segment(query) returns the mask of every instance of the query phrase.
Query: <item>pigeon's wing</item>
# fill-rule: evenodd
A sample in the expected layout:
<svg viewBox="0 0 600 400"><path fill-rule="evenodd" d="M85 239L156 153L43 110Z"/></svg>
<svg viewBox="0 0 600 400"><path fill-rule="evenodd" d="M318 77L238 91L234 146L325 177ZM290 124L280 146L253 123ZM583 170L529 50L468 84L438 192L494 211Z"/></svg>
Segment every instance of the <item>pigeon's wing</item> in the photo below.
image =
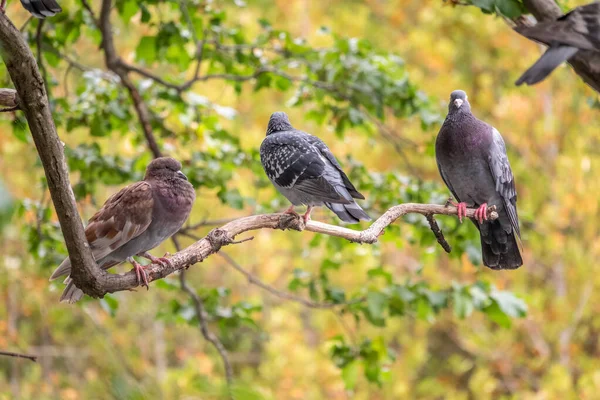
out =
<svg viewBox="0 0 600 400"><path fill-rule="evenodd" d="M345 187L352 197L356 199L366 199L355 187L351 182L345 173L342 169L339 163L336 158L324 142L319 138L315 136L307 134L307 139L311 144L317 148L321 155L325 157L334 168L338 171L341 178Z"/></svg>
<svg viewBox="0 0 600 400"><path fill-rule="evenodd" d="M330 181L335 178L331 172L332 168L327 166L320 153L303 138L298 134L285 134L279 133L267 137L261 146L260 152L262 164L269 179L279 186L288 189L293 189L307 194L325 202L348 202L336 190Z"/></svg>
<svg viewBox="0 0 600 400"><path fill-rule="evenodd" d="M97 261L144 232L151 223L154 203L151 185L147 182L140 181L123 189L108 199L102 208L91 218L85 231L87 240Z"/></svg>
<svg viewBox="0 0 600 400"><path fill-rule="evenodd" d="M494 128L492 128L492 142L488 156L488 162L493 179L494 179L496 191L502 196L506 210L514 230L520 238L520 231L516 206L517 196L514 179L506 152L505 142L499 132Z"/></svg>
<svg viewBox="0 0 600 400"><path fill-rule="evenodd" d="M144 232L151 223L154 203L151 187L149 183L142 181L126 187L109 198L102 207L90 220L85 230L86 238L90 246L94 259L98 261L108 255L113 251ZM67 258L54 272L50 278L52 280L63 275L70 273L71 265ZM103 265L106 270L115 263Z"/></svg>
<svg viewBox="0 0 600 400"><path fill-rule="evenodd" d="M461 201L456 192L453 188L450 181L446 175L439 161L437 161L437 163L438 169L443 180L446 185L452 194L455 200L459 202Z"/></svg>
<svg viewBox="0 0 600 400"><path fill-rule="evenodd" d="M58 13L62 11L62 9L58 3L54 0L21 0L23 7L27 10L34 16L41 19L53 16Z"/></svg>
<svg viewBox="0 0 600 400"><path fill-rule="evenodd" d="M600 51L600 3L596 2L583 6L577 8L554 21L542 22L530 27L525 26L521 26L514 28L517 32L530 39L552 46L559 44L575 47L579 49Z"/></svg>

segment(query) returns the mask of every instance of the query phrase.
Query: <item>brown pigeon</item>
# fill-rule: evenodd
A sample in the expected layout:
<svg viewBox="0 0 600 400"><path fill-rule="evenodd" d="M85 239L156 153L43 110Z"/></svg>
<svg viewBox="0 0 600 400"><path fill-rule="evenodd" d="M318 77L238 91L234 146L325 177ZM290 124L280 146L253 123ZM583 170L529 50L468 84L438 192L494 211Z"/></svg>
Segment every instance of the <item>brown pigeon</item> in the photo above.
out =
<svg viewBox="0 0 600 400"><path fill-rule="evenodd" d="M195 190L181 170L181 164L173 158L164 157L153 160L147 167L144 180L128 186L109 198L100 210L90 219L85 231L94 258L101 268L107 269L126 260L134 266L140 285L148 286L147 276L142 266L132 258L136 255L147 258L154 263L169 263L168 259L155 257L147 253L177 232L189 216L195 197ZM75 286L71 278L67 277L65 281L67 285L60 300L73 303L82 298L83 292ZM70 259L66 258L51 276L50 280L69 274L71 269Z"/></svg>
<svg viewBox="0 0 600 400"><path fill-rule="evenodd" d="M466 93L461 90L456 90L451 93L448 114L437 136L435 150L438 168L444 182L458 202L457 206L461 222L466 213L466 206L477 207L476 216L472 221L480 231L483 261L484 265L492 269L516 269L523 264L520 249L520 230L516 205L517 197L514 179L506 152L505 144L499 132L493 127L472 115ZM499 217L492 221L487 220L487 206L495 205Z"/></svg>

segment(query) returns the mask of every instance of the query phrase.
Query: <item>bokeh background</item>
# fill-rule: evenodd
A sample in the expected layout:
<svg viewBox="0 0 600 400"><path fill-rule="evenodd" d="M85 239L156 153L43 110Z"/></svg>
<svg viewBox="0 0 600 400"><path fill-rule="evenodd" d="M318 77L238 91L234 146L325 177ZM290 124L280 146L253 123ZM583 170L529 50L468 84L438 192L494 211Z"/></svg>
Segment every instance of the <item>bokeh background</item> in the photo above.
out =
<svg viewBox="0 0 600 400"><path fill-rule="evenodd" d="M252 241L226 248L185 272L188 283L203 301L209 330L224 344L235 380L228 390L221 356L203 335L191 301L176 275L151 284L150 291L124 292L74 305L59 304L62 283L47 280L66 252L34 146L21 113L4 113L0 120L0 349L40 355L39 362L0 357L0 399L220 399L345 399L595 398L600 389L600 328L597 273L600 256L600 126L598 97L568 66L559 67L542 85L516 88L513 83L544 49L517 35L503 19L472 6L454 6L440 0L297 0L136 2L118 0L111 16L118 55L176 85L195 75L195 40L206 39L200 75L223 75L199 81L182 93L133 72L129 75L152 112L152 128L162 152L181 159L199 195L189 222L200 226L177 238L183 247L230 218L284 209L288 203L266 182L257 154L271 112L286 111L297 128L316 134L327 142L368 200L362 203L374 218L390 206L407 201L443 203L448 195L438 175L432 147L452 90L467 90L474 114L494 126L504 135L517 185L526 264L517 271L490 271L481 265L477 229L452 217L437 218L454 250L449 256L437 245L422 216L408 216L392 226L377 246L358 245L305 232L259 231ZM64 142L81 215L86 221L110 194L140 177L151 156L128 92L104 64L100 32L79 1L64 0L64 12L41 25L34 19L23 29L45 73L59 134ZM321 308L286 299L249 282L232 264L239 266L275 290L318 304L343 303L335 307ZM19 28L29 17L17 1L11 1L6 12ZM316 86L268 72L247 79L262 67L324 83ZM312 219L339 224L328 210L319 210ZM0 73L4 87L12 87L4 66ZM560 4L565 10L586 2L565 1ZM170 241L152 253L176 250ZM100 2L89 3L98 17Z"/></svg>

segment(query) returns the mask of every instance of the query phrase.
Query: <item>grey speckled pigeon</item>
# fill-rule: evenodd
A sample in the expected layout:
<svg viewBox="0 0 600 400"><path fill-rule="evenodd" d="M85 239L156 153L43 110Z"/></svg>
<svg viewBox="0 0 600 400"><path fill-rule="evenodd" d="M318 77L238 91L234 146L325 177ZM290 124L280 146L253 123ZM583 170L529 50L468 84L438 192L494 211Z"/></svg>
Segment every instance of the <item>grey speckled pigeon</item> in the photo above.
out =
<svg viewBox="0 0 600 400"><path fill-rule="evenodd" d="M169 263L168 259L155 257L146 252L157 246L177 232L189 216L195 197L195 190L181 171L181 164L173 158L164 157L153 160L147 167L144 180L126 187L109 198L103 206L90 220L85 230L86 236L95 260L101 268L106 269L127 260L133 265L140 284L148 287L147 276L142 266L133 259L134 254L150 259L154 263ZM64 280L67 285L60 300L72 303L80 300L84 293L75 286L71 278ZM50 280L69 274L71 269L70 259L66 258L51 276Z"/></svg>
<svg viewBox="0 0 600 400"><path fill-rule="evenodd" d="M54 0L21 0L23 7L31 13L34 17L42 19L53 16L58 13L62 11L62 9L58 3ZM6 0L0 0L0 11L4 13L5 11Z"/></svg>
<svg viewBox="0 0 600 400"><path fill-rule="evenodd" d="M543 43L549 47L536 63L531 67L516 81L516 85L526 84L532 85L543 80L559 65L572 57L580 50L600 51L600 2L596 2L578 7L556 20L547 22L541 22L532 27L518 27L514 29L519 33L532 40Z"/></svg>
<svg viewBox="0 0 600 400"><path fill-rule="evenodd" d="M268 177L277 189L281 193L293 204L286 212L295 213L293 209L294 205L307 205L308 209L304 215L305 222L309 220L311 211L314 206L320 206L324 205L333 211L342 221L354 223L364 220L371 220L368 216L353 199L365 199L356 189L342 170L340 165L325 143L315 136L293 128L285 112L274 112L270 118L266 134L260 149L261 162Z"/></svg>
<svg viewBox="0 0 600 400"><path fill-rule="evenodd" d="M493 269L515 269L522 265L522 259L520 251L520 231L516 205L517 197L514 180L506 152L505 144L499 132L488 124L479 120L472 114L466 93L461 90L455 90L451 95L448 114L438 134L436 142L436 157L439 170L443 180L458 202L460 220L466 214L466 207L477 207L476 218L472 220L480 231L483 261L486 266ZM487 220L487 206L496 205L499 218L493 221Z"/></svg>

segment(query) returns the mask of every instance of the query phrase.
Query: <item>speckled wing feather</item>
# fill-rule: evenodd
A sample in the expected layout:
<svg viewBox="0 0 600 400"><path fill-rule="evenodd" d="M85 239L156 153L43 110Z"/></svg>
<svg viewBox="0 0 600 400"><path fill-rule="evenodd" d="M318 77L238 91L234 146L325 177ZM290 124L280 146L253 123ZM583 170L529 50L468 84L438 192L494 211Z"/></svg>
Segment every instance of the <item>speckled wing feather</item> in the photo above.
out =
<svg viewBox="0 0 600 400"><path fill-rule="evenodd" d="M260 149L261 161L267 175L271 181L284 188L297 190L308 194L326 202L348 203L349 201L341 196L329 181L329 176L326 164L321 155L302 135L291 132L281 132L276 135L268 136L263 142Z"/></svg>
<svg viewBox="0 0 600 400"><path fill-rule="evenodd" d="M86 238L91 248L94 259L98 261L144 232L151 223L154 203L151 186L148 182L140 181L125 188L110 197L103 206L90 220L85 230ZM51 280L55 279L70 272L71 265L68 257L51 276Z"/></svg>
<svg viewBox="0 0 600 400"><path fill-rule="evenodd" d="M353 198L358 199L366 199L355 187L351 182L343 170L336 158L324 142L319 138L315 136L307 134L307 140L320 151L321 155L324 156L339 173L345 187Z"/></svg>

